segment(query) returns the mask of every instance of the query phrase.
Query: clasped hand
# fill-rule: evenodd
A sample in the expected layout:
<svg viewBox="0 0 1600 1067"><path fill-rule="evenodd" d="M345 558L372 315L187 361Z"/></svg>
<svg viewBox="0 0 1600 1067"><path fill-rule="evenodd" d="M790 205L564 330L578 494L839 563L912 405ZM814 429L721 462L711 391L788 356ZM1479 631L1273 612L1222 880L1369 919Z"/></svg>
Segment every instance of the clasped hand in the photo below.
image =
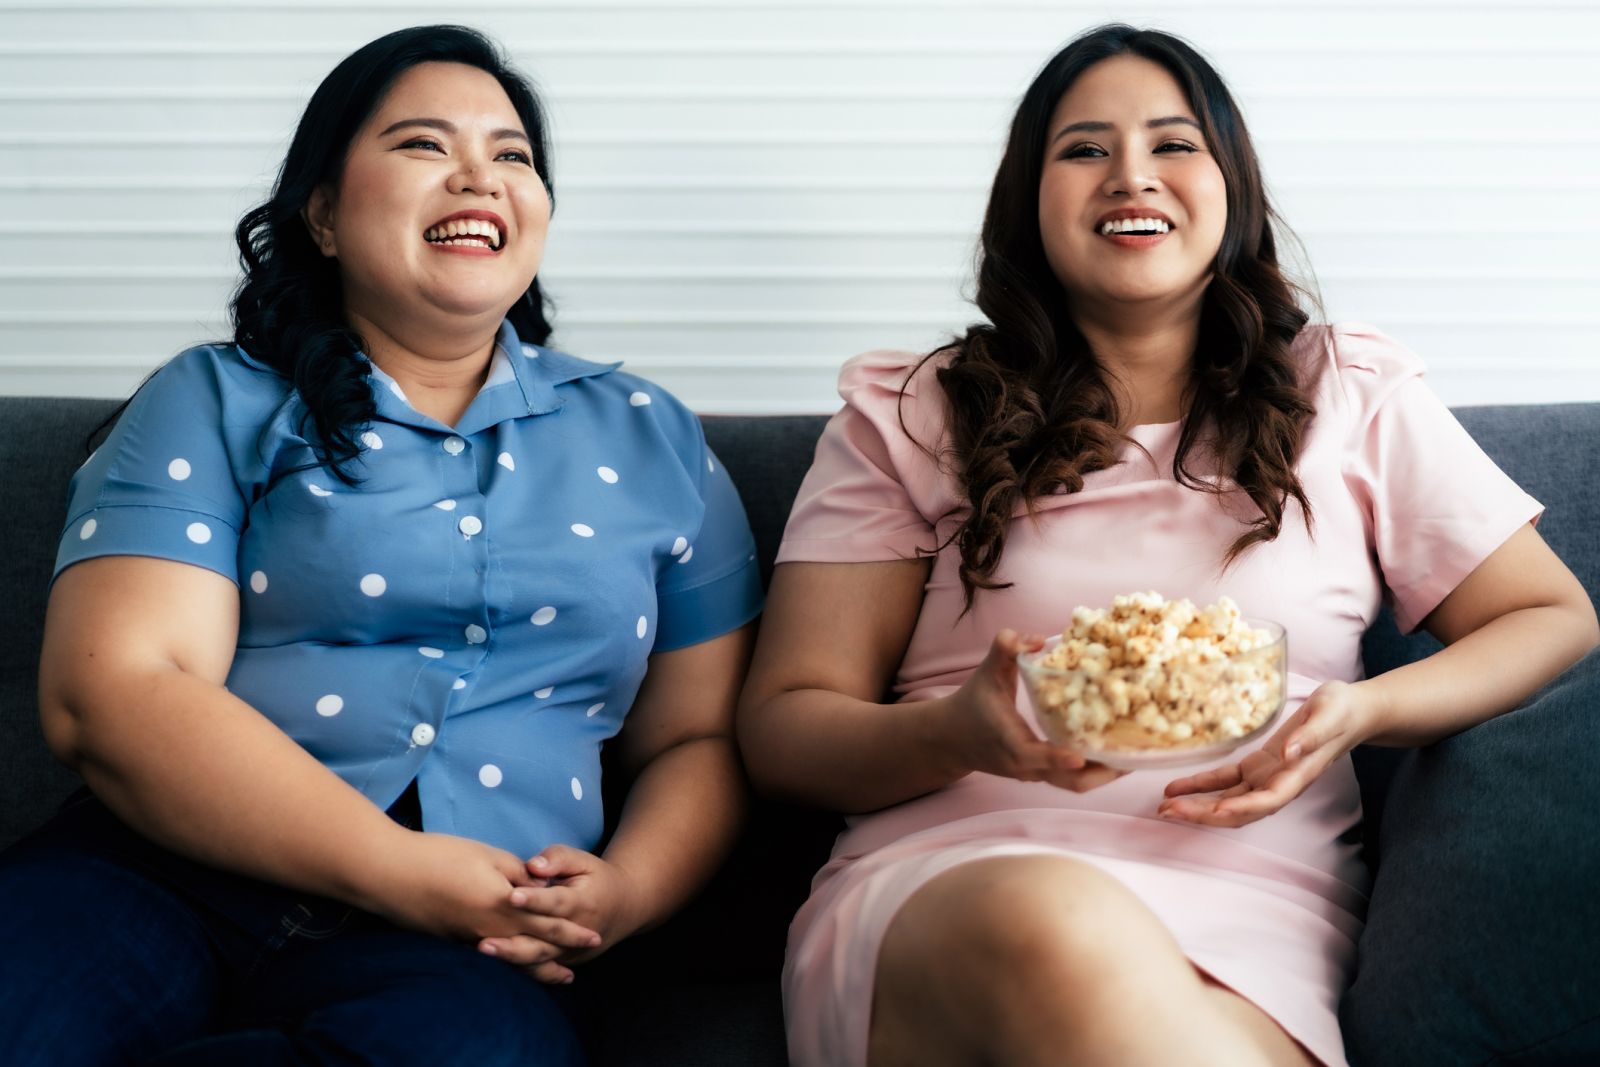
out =
<svg viewBox="0 0 1600 1067"><path fill-rule="evenodd" d="M1238 828L1278 811L1308 788L1328 767L1372 734L1378 712L1366 689L1357 684L1334 681L1321 685L1272 736L1264 746L1235 763L1173 781L1167 787L1157 813L1163 818L1210 826Z"/></svg>
<svg viewBox="0 0 1600 1067"><path fill-rule="evenodd" d="M374 873L374 885L358 903L398 924L451 939L476 943L481 951L521 967L538 980L558 984L572 981L570 964L591 958L643 925L632 917L638 908L629 880L621 869L589 853L557 844L524 862L511 853L475 840L439 833L396 829L404 835L382 853L387 861Z"/></svg>
<svg viewBox="0 0 1600 1067"><path fill-rule="evenodd" d="M552 845L526 862L528 880L510 889L508 902L537 920L540 929L530 933L481 938L479 950L524 968L533 977L546 983L565 984L574 978L569 965L591 959L636 930L642 924L634 918L634 892L623 869L589 852L563 845Z"/></svg>

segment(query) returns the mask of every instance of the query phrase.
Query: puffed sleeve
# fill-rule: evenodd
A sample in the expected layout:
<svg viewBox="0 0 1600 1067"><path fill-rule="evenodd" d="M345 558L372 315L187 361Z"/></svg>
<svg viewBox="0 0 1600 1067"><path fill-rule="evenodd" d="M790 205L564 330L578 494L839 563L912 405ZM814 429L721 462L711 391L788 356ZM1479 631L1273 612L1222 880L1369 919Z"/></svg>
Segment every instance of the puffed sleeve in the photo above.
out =
<svg viewBox="0 0 1600 1067"><path fill-rule="evenodd" d="M238 539L262 465L254 446L263 428L250 396L272 388L259 380L268 373L248 366L223 348L191 349L172 360L138 391L103 444L71 480L66 525L58 551L55 574L82 560L113 555L156 557L205 567L238 583Z"/></svg>
<svg viewBox="0 0 1600 1067"><path fill-rule="evenodd" d="M931 360L916 371L921 357L907 352L869 352L848 361L840 373L839 390L845 405L828 423L818 443L812 465L801 484L775 561L861 562L909 559L937 547L935 524L941 516L939 471L930 450L939 447L942 412Z"/></svg>
<svg viewBox="0 0 1600 1067"><path fill-rule="evenodd" d="M1400 630L1410 632L1521 526L1537 519L1543 507L1498 468L1423 381L1424 365L1410 350L1368 326L1342 326L1333 331L1334 355L1340 385L1352 409L1352 433L1346 449L1345 478L1365 507L1372 543Z"/></svg>
<svg viewBox="0 0 1600 1067"><path fill-rule="evenodd" d="M706 444L699 421L686 411L688 429L681 435L689 439L678 450L697 487L705 511L697 534L674 546L657 582L658 624L653 651L660 652L690 646L730 632L754 618L762 610L763 598L755 542L738 492L722 463Z"/></svg>

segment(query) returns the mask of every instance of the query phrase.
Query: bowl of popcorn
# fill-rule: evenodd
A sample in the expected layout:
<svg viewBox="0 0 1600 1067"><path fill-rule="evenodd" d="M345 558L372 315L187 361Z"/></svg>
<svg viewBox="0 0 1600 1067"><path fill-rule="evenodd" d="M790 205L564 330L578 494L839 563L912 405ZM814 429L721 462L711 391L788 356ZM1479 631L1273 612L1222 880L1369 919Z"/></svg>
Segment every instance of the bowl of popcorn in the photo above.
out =
<svg viewBox="0 0 1600 1067"><path fill-rule="evenodd" d="M1019 668L1042 730L1051 741L1118 770L1178 766L1210 762L1262 735L1284 708L1288 642L1283 627L1270 621L1246 618L1228 597L1201 608L1186 599L1170 601L1153 592L1117 596L1109 609L1078 607L1068 627L1037 651L1018 655Z"/></svg>

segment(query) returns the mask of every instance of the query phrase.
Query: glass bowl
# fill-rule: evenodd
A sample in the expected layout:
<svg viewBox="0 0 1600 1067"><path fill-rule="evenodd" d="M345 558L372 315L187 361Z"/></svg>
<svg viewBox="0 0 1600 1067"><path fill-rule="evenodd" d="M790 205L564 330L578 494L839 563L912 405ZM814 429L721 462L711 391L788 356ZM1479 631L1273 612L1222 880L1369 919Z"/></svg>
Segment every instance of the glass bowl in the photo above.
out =
<svg viewBox="0 0 1600 1067"><path fill-rule="evenodd" d="M1085 759L1122 770L1192 766L1212 762L1264 735L1283 713L1287 675L1287 635L1281 624L1249 618L1242 620L1253 629L1266 631L1273 639L1266 645L1200 663L1167 662L1155 667L1115 667L1093 671L1043 666L1042 661L1063 640L1053 635L1039 651L1020 653L1016 660L1041 730L1051 742L1083 755ZM1120 706L1134 707L1134 701L1149 704L1170 725L1166 733L1141 725L1132 717L1114 712ZM1187 719L1185 711L1202 719L1189 737L1175 737L1172 726Z"/></svg>

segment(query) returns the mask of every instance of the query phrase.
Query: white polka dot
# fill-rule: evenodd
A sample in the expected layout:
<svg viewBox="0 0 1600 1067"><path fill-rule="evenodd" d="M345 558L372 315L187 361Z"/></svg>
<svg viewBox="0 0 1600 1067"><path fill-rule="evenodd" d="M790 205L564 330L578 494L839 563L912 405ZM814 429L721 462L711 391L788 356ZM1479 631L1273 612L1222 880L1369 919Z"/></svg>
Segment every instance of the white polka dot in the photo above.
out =
<svg viewBox="0 0 1600 1067"><path fill-rule="evenodd" d="M433 647L423 646L418 648L418 652L424 657L432 659L439 659L444 656L444 652L440 649Z"/></svg>
<svg viewBox="0 0 1600 1067"><path fill-rule="evenodd" d="M688 542L686 537L680 536L675 539L670 551L671 555L676 556L681 555L688 547Z"/></svg>
<svg viewBox="0 0 1600 1067"><path fill-rule="evenodd" d="M585 538L594 536L595 531L589 526L582 523L576 523L571 525L570 529L574 534Z"/></svg>
<svg viewBox="0 0 1600 1067"><path fill-rule="evenodd" d="M466 688L466 682L464 678L458 678L452 685L452 690L460 690Z"/></svg>
<svg viewBox="0 0 1600 1067"><path fill-rule="evenodd" d="M637 621L636 626L636 634L638 638L643 639L647 633L648 627L648 622L646 616L640 616Z"/></svg>
<svg viewBox="0 0 1600 1067"><path fill-rule="evenodd" d="M177 481L183 481L190 477L192 470L191 466L187 460L182 458L175 458L169 464L167 470L170 478Z"/></svg>
<svg viewBox="0 0 1600 1067"><path fill-rule="evenodd" d="M515 461L511 454L507 452L501 452L497 457L497 463L509 471L515 471Z"/></svg>
<svg viewBox="0 0 1600 1067"><path fill-rule="evenodd" d="M554 686L549 686L536 690L533 694L540 699L547 699L554 693Z"/></svg>
<svg viewBox="0 0 1600 1067"><path fill-rule="evenodd" d="M387 586L386 579L380 574L372 573L362 577L359 584L362 592L369 597L379 597L385 593Z"/></svg>
<svg viewBox="0 0 1600 1067"><path fill-rule="evenodd" d="M709 456L707 462L708 472L714 472L715 468L713 462Z"/></svg>
<svg viewBox="0 0 1600 1067"><path fill-rule="evenodd" d="M307 487L311 494L318 497L327 497L332 495L328 489L314 483L308 483Z"/></svg>
<svg viewBox="0 0 1600 1067"><path fill-rule="evenodd" d="M693 554L693 547L689 546L678 559L678 563L685 564L689 562Z"/></svg>
<svg viewBox="0 0 1600 1067"><path fill-rule="evenodd" d="M398 383L391 380L388 384L389 390L398 398L403 402L409 403L408 399Z"/></svg>
<svg viewBox="0 0 1600 1067"><path fill-rule="evenodd" d="M461 518L458 523L459 530L465 537L470 538L482 532L483 525L481 520L475 516L468 515Z"/></svg>
<svg viewBox="0 0 1600 1067"><path fill-rule="evenodd" d="M557 613L557 609L552 606L544 606L537 610L530 618L531 623L536 626L543 626L548 624L556 618Z"/></svg>
<svg viewBox="0 0 1600 1067"><path fill-rule="evenodd" d="M253 572L250 578L250 587L257 594L264 593L268 587L268 579L263 571L258 570Z"/></svg>
<svg viewBox="0 0 1600 1067"><path fill-rule="evenodd" d="M461 438L455 437L449 437L442 443L442 447L448 454L455 455L459 455L465 450L466 446L465 442Z"/></svg>
<svg viewBox="0 0 1600 1067"><path fill-rule="evenodd" d="M197 544L206 544L212 539L212 530L204 523L196 522L188 525L185 532L188 539Z"/></svg>
<svg viewBox="0 0 1600 1067"><path fill-rule="evenodd" d="M570 785L572 794L576 800L581 800L583 796L583 788L581 783L575 776L571 781Z"/></svg>
<svg viewBox="0 0 1600 1067"><path fill-rule="evenodd" d="M479 770L478 777L481 784L488 788L496 788L503 782L503 775L501 769L493 764L485 764Z"/></svg>
<svg viewBox="0 0 1600 1067"><path fill-rule="evenodd" d="M597 475L605 482L609 484L615 484L619 479L617 472L613 469L607 466L601 466L597 468Z"/></svg>
<svg viewBox="0 0 1600 1067"><path fill-rule="evenodd" d="M372 450L380 450L384 447L384 443L380 436L374 431L366 431L360 435L360 440L365 447Z"/></svg>
<svg viewBox="0 0 1600 1067"><path fill-rule="evenodd" d="M456 508L457 502L453 499L444 499L435 503L433 507L447 512L452 511Z"/></svg>
<svg viewBox="0 0 1600 1067"><path fill-rule="evenodd" d="M315 707L318 714L325 717L330 717L338 714L344 708L344 702L341 696L334 694L327 694L317 700Z"/></svg>
<svg viewBox="0 0 1600 1067"><path fill-rule="evenodd" d="M641 391L636 391L629 396L629 404L636 407L648 405L652 402L649 395Z"/></svg>
<svg viewBox="0 0 1600 1067"><path fill-rule="evenodd" d="M523 345L523 353L525 357L532 359L540 357L540 352L535 348L530 345Z"/></svg>
<svg viewBox="0 0 1600 1067"><path fill-rule="evenodd" d="M599 702L592 705L586 709L585 713L587 717L593 717L606 707L604 702Z"/></svg>
<svg viewBox="0 0 1600 1067"><path fill-rule="evenodd" d="M97 528L98 524L96 518L90 518L82 524L79 533L80 540L87 540L93 536Z"/></svg>
<svg viewBox="0 0 1600 1067"><path fill-rule="evenodd" d="M475 624L469 624L464 631L467 642L474 645L484 643L487 637L487 633L485 629Z"/></svg>

